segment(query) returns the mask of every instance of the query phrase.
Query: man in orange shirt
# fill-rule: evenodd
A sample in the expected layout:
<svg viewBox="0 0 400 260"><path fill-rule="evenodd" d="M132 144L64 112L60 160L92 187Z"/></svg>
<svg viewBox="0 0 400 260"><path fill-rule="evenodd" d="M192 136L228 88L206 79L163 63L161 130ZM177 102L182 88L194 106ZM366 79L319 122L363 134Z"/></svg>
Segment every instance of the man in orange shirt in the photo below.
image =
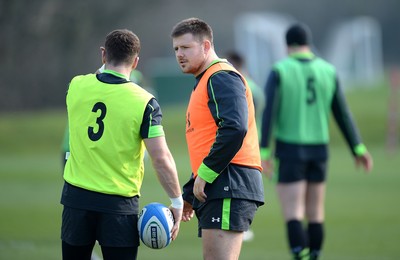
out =
<svg viewBox="0 0 400 260"><path fill-rule="evenodd" d="M214 50L212 29L208 24L197 18L188 18L175 25L171 34L177 62L184 73L193 74L196 78L196 85L191 96L187 111L186 137L192 169L192 174L188 183L183 187L185 204L182 221L189 221L193 216L194 209L199 222L199 235L203 240L203 259L238 259L240 254L244 231L248 230L258 207L264 203L264 196L258 138L254 112L254 106L251 92L244 78L227 60L219 59Z"/></svg>

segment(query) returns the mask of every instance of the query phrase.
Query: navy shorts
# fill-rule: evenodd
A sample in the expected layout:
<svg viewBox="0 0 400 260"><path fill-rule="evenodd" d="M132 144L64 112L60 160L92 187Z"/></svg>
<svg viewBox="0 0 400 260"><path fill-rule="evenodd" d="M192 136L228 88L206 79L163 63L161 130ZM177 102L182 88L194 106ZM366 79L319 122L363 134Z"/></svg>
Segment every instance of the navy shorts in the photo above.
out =
<svg viewBox="0 0 400 260"><path fill-rule="evenodd" d="M91 245L97 240L101 246L110 247L135 247L139 246L139 235L137 226L138 218L138 214L128 215L124 215L105 213L100 212L77 209L64 206L62 217L61 239L70 245L77 246Z"/></svg>
<svg viewBox="0 0 400 260"><path fill-rule="evenodd" d="M224 230L237 231L239 232L248 230L253 220L256 211L258 207L258 203L254 201L242 199L226 198L224 199L214 199L206 202L199 207L195 212L198 219L198 225L199 231L198 236L201 237L201 229L220 229Z"/></svg>
<svg viewBox="0 0 400 260"><path fill-rule="evenodd" d="M278 183L289 183L304 180L308 182L315 182L317 183L326 181L327 167L327 160L309 160L287 159L279 159L277 167L278 177Z"/></svg>

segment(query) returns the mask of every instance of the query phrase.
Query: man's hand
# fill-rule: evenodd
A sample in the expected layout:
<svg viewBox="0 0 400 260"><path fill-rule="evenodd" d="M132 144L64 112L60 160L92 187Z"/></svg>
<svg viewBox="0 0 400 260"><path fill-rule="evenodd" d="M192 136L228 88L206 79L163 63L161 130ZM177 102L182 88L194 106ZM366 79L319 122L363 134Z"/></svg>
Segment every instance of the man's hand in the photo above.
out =
<svg viewBox="0 0 400 260"><path fill-rule="evenodd" d="M189 202L185 201L184 202L184 206L183 210L182 221L185 222L189 221L193 218L194 214L194 211L191 204Z"/></svg>
<svg viewBox="0 0 400 260"><path fill-rule="evenodd" d="M207 196L204 191L205 185L206 185L206 181L204 180L199 176L197 176L194 183L193 192L196 198L201 202L205 202Z"/></svg>
<svg viewBox="0 0 400 260"><path fill-rule="evenodd" d="M171 239L174 240L175 240L178 235L181 221L182 219L183 209L177 209L170 206L169 208L173 214L174 218L174 222L175 222L173 227L171 231Z"/></svg>
<svg viewBox="0 0 400 260"><path fill-rule="evenodd" d="M262 163L263 173L270 181L272 179L273 175L274 166L272 158L268 160L262 160L261 165Z"/></svg>
<svg viewBox="0 0 400 260"><path fill-rule="evenodd" d="M361 164L366 171L367 172L371 171L373 167L373 160L370 154L368 152L363 155L355 157L356 166L359 167Z"/></svg>

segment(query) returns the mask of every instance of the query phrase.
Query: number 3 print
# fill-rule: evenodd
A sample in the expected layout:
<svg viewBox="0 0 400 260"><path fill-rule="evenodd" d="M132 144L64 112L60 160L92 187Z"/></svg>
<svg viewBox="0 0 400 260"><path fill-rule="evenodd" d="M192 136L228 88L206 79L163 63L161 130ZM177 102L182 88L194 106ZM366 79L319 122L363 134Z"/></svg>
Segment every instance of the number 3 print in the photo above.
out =
<svg viewBox="0 0 400 260"><path fill-rule="evenodd" d="M93 127L89 127L88 130L88 137L93 141L97 141L102 137L104 130L104 124L103 119L105 118L106 114L106 106L105 104L101 102L97 102L94 106L93 105L92 112L96 112L100 109L101 113L99 117L97 117L96 122L98 126L98 130L95 134L94 129Z"/></svg>

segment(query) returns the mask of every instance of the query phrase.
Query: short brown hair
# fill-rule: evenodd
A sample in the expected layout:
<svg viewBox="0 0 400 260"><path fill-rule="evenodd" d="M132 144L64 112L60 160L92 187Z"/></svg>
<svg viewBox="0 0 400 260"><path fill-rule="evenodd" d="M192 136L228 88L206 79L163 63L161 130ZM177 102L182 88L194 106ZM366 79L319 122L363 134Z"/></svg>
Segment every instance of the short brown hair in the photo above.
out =
<svg viewBox="0 0 400 260"><path fill-rule="evenodd" d="M184 20L183 20L176 24L173 28L171 35L172 38L178 37L188 33L190 33L201 41L205 38L209 40L212 44L213 42L213 33L212 29L207 23L202 20L198 18L189 18Z"/></svg>
<svg viewBox="0 0 400 260"><path fill-rule="evenodd" d="M133 63L134 60L138 55L140 51L140 41L136 34L129 30L125 29L118 29L109 33L106 37L105 45L106 55L106 61L114 65L124 64L122 63L128 64Z"/></svg>

